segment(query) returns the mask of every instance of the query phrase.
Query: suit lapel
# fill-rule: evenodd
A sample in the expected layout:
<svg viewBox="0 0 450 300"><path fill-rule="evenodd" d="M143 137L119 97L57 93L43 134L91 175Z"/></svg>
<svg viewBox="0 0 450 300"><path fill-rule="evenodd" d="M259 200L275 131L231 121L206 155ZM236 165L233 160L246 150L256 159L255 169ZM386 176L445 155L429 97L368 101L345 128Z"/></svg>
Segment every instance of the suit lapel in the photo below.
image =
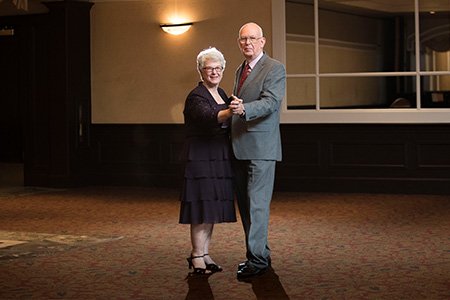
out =
<svg viewBox="0 0 450 300"><path fill-rule="evenodd" d="M240 90L239 96L240 94L241 96L244 90L245 90L247 86L251 85L251 82L256 79L255 78L260 71L264 68L266 56L266 54L264 54L261 58L256 64L249 74L242 86ZM244 64L242 64L239 70L239 75L242 71L243 66L244 68ZM237 82L239 82L239 77L238 80Z"/></svg>

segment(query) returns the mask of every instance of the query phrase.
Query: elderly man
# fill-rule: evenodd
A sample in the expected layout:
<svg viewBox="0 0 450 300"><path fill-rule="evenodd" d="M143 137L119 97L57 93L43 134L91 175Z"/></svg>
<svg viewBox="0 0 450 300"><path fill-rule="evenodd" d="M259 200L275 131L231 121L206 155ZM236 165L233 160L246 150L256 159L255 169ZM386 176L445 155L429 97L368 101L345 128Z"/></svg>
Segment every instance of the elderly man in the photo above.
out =
<svg viewBox="0 0 450 300"><path fill-rule="evenodd" d="M231 132L233 151L236 159L234 165L236 180L236 188L237 200L246 240L246 256L247 260L238 266L237 279L244 280L262 274L269 268L271 263L270 250L268 243L268 228L270 208L274 182L276 161L281 161L281 143L279 125L279 111L282 100L285 94L286 74L284 65L268 56L263 50L266 42L262 28L255 23L247 23L241 27L239 31L238 44L245 60L236 72L233 99L230 106L233 112Z"/></svg>

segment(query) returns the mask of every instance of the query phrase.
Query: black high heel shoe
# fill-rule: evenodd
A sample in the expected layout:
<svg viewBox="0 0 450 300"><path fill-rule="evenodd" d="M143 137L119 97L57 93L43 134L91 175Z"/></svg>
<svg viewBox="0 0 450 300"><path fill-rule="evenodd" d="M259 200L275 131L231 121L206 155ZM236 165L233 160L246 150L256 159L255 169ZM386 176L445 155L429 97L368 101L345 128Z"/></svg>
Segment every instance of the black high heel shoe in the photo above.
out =
<svg viewBox="0 0 450 300"><path fill-rule="evenodd" d="M207 269L208 268L196 268L193 263L193 259L195 259L202 258L203 260L204 255L200 256L192 256L191 254L191 256L187 258L189 270L193 268L193 270L192 274L199 275L208 275L212 273L212 271ZM207 272L208 271L210 272Z"/></svg>
<svg viewBox="0 0 450 300"><path fill-rule="evenodd" d="M223 271L223 268L220 266L214 263L205 263L206 265L206 270L210 270L212 273L219 272ZM209 254L204 254L204 256L209 256Z"/></svg>

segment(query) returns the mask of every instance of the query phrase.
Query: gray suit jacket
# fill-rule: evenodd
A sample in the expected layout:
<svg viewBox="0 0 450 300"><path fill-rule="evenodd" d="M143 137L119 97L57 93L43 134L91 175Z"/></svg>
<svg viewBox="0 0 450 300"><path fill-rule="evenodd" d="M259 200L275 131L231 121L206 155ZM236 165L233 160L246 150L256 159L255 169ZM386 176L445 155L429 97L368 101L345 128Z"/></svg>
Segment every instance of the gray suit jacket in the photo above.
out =
<svg viewBox="0 0 450 300"><path fill-rule="evenodd" d="M241 88L240 93L236 96L244 101L245 113L245 117L233 116L231 129L232 143L234 154L237 159L244 160L260 159L261 160L274 160L281 161L282 156L281 149L281 142L279 126L279 112L282 100L285 95L286 81L286 73L284 65L264 54L254 67ZM235 95L241 72L244 65L243 63L236 72L234 90Z"/></svg>

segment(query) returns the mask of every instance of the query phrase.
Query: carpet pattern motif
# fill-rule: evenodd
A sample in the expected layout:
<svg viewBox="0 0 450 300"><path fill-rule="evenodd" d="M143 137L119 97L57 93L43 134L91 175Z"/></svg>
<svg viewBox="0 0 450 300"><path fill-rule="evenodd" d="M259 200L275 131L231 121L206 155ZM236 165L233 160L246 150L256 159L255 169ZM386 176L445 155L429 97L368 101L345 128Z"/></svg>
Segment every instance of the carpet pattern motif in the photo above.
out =
<svg viewBox="0 0 450 300"><path fill-rule="evenodd" d="M71 237L68 244L47 240L56 250L32 250L36 255L6 256L0 260L0 299L255 299L450 299L450 196L426 195L276 193L272 201L269 233L273 270L248 283L236 281L236 267L245 257L244 239L240 222L216 225L210 252L213 258L224 267L224 271L205 277L189 277L186 259L190 251L189 226L178 224L178 191L169 189L96 187L75 189L42 191L38 193L4 194L0 197L0 239L12 241L27 240L22 235L40 237L26 241L42 241L50 237ZM1 251L17 252L23 244L5 246Z"/></svg>
<svg viewBox="0 0 450 300"><path fill-rule="evenodd" d="M120 239L123 237L92 237L83 235L79 236L72 235L50 234L31 232L0 231L0 260L7 259L18 258L24 256L38 256L50 254L57 251L65 251L71 248L90 245Z"/></svg>

